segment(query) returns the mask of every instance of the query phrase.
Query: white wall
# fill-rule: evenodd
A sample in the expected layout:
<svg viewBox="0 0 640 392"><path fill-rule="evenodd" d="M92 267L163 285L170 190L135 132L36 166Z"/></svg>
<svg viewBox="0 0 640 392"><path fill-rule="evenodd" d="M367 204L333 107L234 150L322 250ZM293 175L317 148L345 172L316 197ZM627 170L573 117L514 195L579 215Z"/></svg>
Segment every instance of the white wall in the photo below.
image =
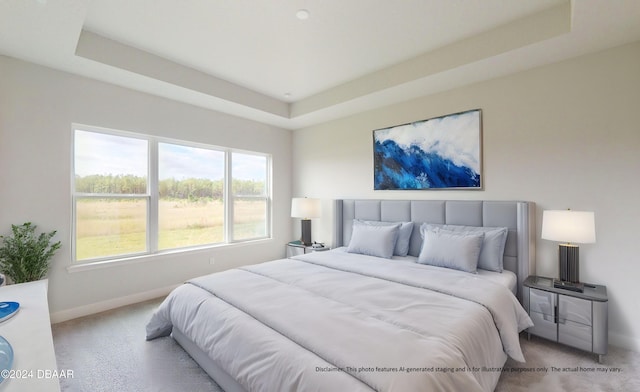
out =
<svg viewBox="0 0 640 392"><path fill-rule="evenodd" d="M192 277L236 266L283 257L286 243L291 239L291 219L289 215L291 192L291 132L270 126L149 95L0 56L0 234L9 234L10 225L31 221L43 231L58 230L57 239L62 240L62 247L53 260L49 276L49 300L53 320L59 320L144 298L145 294L160 295L169 287ZM71 264L71 123L79 123L268 153L273 156L273 239L250 244L229 246L146 258L142 262L88 271L69 273L66 267ZM215 265L208 264L211 256L215 256Z"/></svg>
<svg viewBox="0 0 640 392"><path fill-rule="evenodd" d="M610 342L640 350L640 314L637 303L640 293L640 260L638 248L638 225L640 221L640 124L638 117L640 106L640 41L625 46L446 92L387 107L294 132L293 141L293 195L327 199L346 198L527 200L537 203L537 275L557 276L557 244L540 238L541 216L544 209L570 209L596 211L597 244L581 246L581 281L608 285ZM484 191L373 191L372 130L475 108L483 110ZM330 208L326 208L323 219L314 221L314 239L328 241L332 238Z"/></svg>

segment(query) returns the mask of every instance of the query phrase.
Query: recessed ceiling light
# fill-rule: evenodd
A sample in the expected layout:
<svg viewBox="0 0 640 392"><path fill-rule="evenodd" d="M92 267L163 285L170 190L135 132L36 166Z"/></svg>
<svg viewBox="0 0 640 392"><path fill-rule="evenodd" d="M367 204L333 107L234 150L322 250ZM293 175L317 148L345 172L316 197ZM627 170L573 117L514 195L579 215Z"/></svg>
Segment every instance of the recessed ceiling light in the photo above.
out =
<svg viewBox="0 0 640 392"><path fill-rule="evenodd" d="M288 92L284 94L284 97L288 99L289 98L291 97L291 93L288 93Z"/></svg>
<svg viewBox="0 0 640 392"><path fill-rule="evenodd" d="M296 17L300 20L305 20L309 18L310 14L308 10L304 9L301 9L296 12Z"/></svg>

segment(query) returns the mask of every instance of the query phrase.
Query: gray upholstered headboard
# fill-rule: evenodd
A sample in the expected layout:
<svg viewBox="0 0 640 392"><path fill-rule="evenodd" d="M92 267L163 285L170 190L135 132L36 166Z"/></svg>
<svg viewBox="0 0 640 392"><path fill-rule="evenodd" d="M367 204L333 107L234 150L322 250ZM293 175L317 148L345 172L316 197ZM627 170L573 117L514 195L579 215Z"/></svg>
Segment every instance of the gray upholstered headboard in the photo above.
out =
<svg viewBox="0 0 640 392"><path fill-rule="evenodd" d="M402 200L335 200L335 232L334 247L347 245L351 237L353 219L380 221L412 221L416 223L411 237L409 255L419 256L422 241L418 227L424 222L442 224L494 227L508 227L509 231L504 256L504 267L518 275L518 300L522 299L522 285L527 276L535 274L535 204L530 202L512 201L504 201Z"/></svg>

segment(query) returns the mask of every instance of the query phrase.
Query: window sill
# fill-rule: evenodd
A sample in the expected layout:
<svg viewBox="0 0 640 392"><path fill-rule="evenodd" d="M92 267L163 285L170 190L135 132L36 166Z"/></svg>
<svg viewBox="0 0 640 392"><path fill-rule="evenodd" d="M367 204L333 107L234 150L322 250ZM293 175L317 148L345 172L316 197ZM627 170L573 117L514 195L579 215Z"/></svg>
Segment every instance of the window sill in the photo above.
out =
<svg viewBox="0 0 640 392"><path fill-rule="evenodd" d="M145 262L153 261L161 258L183 254L193 254L212 251L213 250L223 248L238 248L272 241L272 238L261 239L234 243L211 245L193 248L163 251L157 253L126 257L115 259L97 261L73 264L66 267L68 273L73 273L101 269L116 267Z"/></svg>

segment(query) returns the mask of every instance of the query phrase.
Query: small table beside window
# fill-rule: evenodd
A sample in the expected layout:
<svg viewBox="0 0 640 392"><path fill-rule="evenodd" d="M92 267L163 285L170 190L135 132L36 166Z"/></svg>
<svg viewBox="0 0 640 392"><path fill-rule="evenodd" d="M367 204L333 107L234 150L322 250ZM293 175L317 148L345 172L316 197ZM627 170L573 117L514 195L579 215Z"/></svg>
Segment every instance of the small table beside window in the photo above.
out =
<svg viewBox="0 0 640 392"><path fill-rule="evenodd" d="M14 301L20 303L20 310L13 316L0 324L0 333L9 343L12 347L14 355L12 371L0 386L1 391L61 391L58 379L58 371L52 336L47 296L48 284L47 279L27 283L8 285L0 288L0 301ZM69 375L73 378L73 373L71 369Z"/></svg>
<svg viewBox="0 0 640 392"><path fill-rule="evenodd" d="M299 240L295 241L292 241L287 244L286 253L286 257L289 258L295 256L309 253L317 251L325 251L330 249L329 247L325 247L321 244L305 245L300 241Z"/></svg>

